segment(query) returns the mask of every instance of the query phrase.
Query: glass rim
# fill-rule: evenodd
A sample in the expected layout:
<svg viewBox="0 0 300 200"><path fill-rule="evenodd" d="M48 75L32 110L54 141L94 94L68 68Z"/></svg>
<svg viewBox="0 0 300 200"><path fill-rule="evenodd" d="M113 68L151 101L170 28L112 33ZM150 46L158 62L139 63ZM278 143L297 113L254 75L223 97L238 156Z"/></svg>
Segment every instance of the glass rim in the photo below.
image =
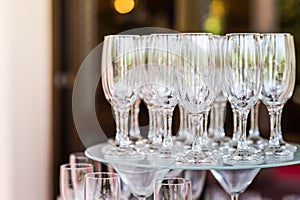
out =
<svg viewBox="0 0 300 200"><path fill-rule="evenodd" d="M76 170L89 169L89 168L93 169L93 165L89 163L67 163L62 165L61 164L60 169L72 170Z"/></svg>
<svg viewBox="0 0 300 200"><path fill-rule="evenodd" d="M141 36L140 35L132 34L133 35L129 34L116 34L114 35L106 35L105 34L104 39L107 38L123 37L133 38L137 38Z"/></svg>
<svg viewBox="0 0 300 200"><path fill-rule="evenodd" d="M261 33L262 36L264 36L271 35L269 36L275 35L273 36L280 35L289 36L293 37L294 36L290 33L285 32L283 33L277 33L273 32L275 33Z"/></svg>
<svg viewBox="0 0 300 200"><path fill-rule="evenodd" d="M120 178L118 174L117 173L109 172L91 172L93 173L89 173L85 175L85 178L90 180L103 179L107 180L108 179L118 179ZM109 175L106 177L95 177L98 175Z"/></svg>
<svg viewBox="0 0 300 200"><path fill-rule="evenodd" d="M162 178L164 179L159 179L155 181L155 184L164 185L180 185L191 184L191 180L190 179L182 178ZM180 180L183 182L173 183L164 183L162 182L166 180Z"/></svg>
<svg viewBox="0 0 300 200"><path fill-rule="evenodd" d="M250 35L254 36L252 35L260 36L261 34L262 33L254 32L247 32L249 33L245 32L242 32L238 33L227 33L224 35L228 37L229 36L249 36L247 35L252 36Z"/></svg>
<svg viewBox="0 0 300 200"><path fill-rule="evenodd" d="M215 35L209 32L183 32L185 33L181 33L181 35L213 35L211 36Z"/></svg>

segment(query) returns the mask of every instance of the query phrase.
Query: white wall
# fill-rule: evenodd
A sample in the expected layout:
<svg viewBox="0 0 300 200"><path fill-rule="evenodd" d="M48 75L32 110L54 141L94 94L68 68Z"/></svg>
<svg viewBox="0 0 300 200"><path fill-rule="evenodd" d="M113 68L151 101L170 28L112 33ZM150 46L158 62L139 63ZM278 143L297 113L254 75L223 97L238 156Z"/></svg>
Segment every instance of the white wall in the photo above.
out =
<svg viewBox="0 0 300 200"><path fill-rule="evenodd" d="M7 200L15 200L19 199L30 200L49 200L51 195L51 148L51 91L52 43L51 4L51 0L0 0L0 156L0 199Z"/></svg>

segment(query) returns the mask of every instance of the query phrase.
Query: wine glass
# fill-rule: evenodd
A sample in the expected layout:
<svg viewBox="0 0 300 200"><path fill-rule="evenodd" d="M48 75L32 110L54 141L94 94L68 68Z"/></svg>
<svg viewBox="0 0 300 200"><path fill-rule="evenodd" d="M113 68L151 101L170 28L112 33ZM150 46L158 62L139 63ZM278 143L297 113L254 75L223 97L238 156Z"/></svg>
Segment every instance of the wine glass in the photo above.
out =
<svg viewBox="0 0 300 200"><path fill-rule="evenodd" d="M94 173L90 173L85 175L85 200L100 200L98 199L105 200L119 200L121 196L120 187L120 180L118 174L114 173L102 172L98 172Z"/></svg>
<svg viewBox="0 0 300 200"><path fill-rule="evenodd" d="M146 82L142 89L148 90L148 95L143 95L145 100L150 104L157 109L157 113L160 114L161 113L163 117L163 136L162 145L158 151L159 155L158 156L172 159L174 152L174 144L172 136L172 118L174 109L178 102L177 96L176 83L176 78L175 67L178 63L179 57L178 50L179 52L179 34L152 34L149 39L146 64L144 69L146 74L145 78Z"/></svg>
<svg viewBox="0 0 300 200"><path fill-rule="evenodd" d="M155 184L154 196L154 200L192 200L192 190L191 181L187 179L181 178L164 178L156 181Z"/></svg>
<svg viewBox="0 0 300 200"><path fill-rule="evenodd" d="M263 156L258 150L253 147L248 146L246 138L246 127L248 114L252 106L254 106L258 99L261 91L261 58L260 35L253 33L236 33L234 34L227 34L226 39L225 60L224 67L225 91L229 101L236 111L237 111L240 122L241 135L239 138L237 148L233 154L225 156L223 159L223 163L235 165L259 164L264 162Z"/></svg>
<svg viewBox="0 0 300 200"><path fill-rule="evenodd" d="M282 109L287 100L291 97L295 82L295 66L294 45L292 36L290 34L282 33L275 34L262 34L262 45L263 53L262 51L263 63L262 94L262 100L269 112L270 120L270 137L268 147L264 151L266 156L267 162L291 160L294 156L294 153L280 144L278 133L278 115L280 115Z"/></svg>
<svg viewBox="0 0 300 200"><path fill-rule="evenodd" d="M252 182L253 180L259 172L261 168L255 168L251 169L247 169L229 170L210 170L215 178L227 193L231 195L231 199L234 200L238 200L239 195L243 193Z"/></svg>
<svg viewBox="0 0 300 200"><path fill-rule="evenodd" d="M106 98L112 106L115 113L117 126L116 140L119 144L119 146L105 153L109 156L128 156L140 158L142 154L137 152L132 148L130 146L131 142L129 139L128 127L129 113L130 108L138 98L140 88L142 84L142 71L139 65L139 59L138 55L139 45L139 36L135 35L108 35L110 36L105 36L103 44L102 65L102 84L104 93Z"/></svg>
<svg viewBox="0 0 300 200"><path fill-rule="evenodd" d="M224 83L223 79L224 75L223 72L224 58L223 50L225 43L225 36L213 35L214 39L214 45L215 59L216 81L216 92L216 96L213 103L211 107L211 122L213 125L213 135L212 133L213 144L215 148L222 148L224 145L229 143L230 139L229 137L225 136L224 123L225 123L226 111L227 99L223 92L224 88Z"/></svg>
<svg viewBox="0 0 300 200"><path fill-rule="evenodd" d="M178 79L178 83L179 101L182 106L189 114L191 121L191 128L195 136L191 149L186 152L176 160L178 164L213 164L217 161L210 155L210 146L207 134L206 118L215 94L215 72L213 42L213 38L212 34L206 33L187 33L182 34L181 57L180 63L177 67Z"/></svg>
<svg viewBox="0 0 300 200"><path fill-rule="evenodd" d="M84 200L84 188L85 180L84 176L89 173L93 173L93 166L92 164L82 163L77 163L73 164L65 164L60 166L60 193L63 200Z"/></svg>
<svg viewBox="0 0 300 200"><path fill-rule="evenodd" d="M297 151L297 147L296 146L285 141L284 141L282 132L281 127L281 120L283 107L284 106L280 107L277 117L277 122L276 120L277 126L276 124L277 129L276 130L276 134L279 139L280 144L283 148L287 148L289 150L293 152L295 152ZM289 39L290 45L290 50L292 62L292 68L293 66L292 72L293 70L295 74L296 69L295 68L296 66L295 61L296 63L295 52L294 39L292 35L287 39ZM295 84L295 82L296 74L292 75L292 79L290 81L290 85L288 89L288 95L286 95L285 102L284 101L283 106L289 98L292 96Z"/></svg>

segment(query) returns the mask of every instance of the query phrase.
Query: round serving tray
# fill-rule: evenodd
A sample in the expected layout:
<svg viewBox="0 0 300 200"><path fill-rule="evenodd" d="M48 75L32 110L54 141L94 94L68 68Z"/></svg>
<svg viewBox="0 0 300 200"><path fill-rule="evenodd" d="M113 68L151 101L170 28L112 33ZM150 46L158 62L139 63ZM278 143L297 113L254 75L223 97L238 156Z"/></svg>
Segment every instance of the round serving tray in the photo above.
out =
<svg viewBox="0 0 300 200"><path fill-rule="evenodd" d="M244 169L263 168L267 168L285 166L299 164L300 162L300 145L297 144L297 152L295 152L293 160L285 161L272 162L272 163L265 162L261 164L257 165L228 165L221 162L213 165L205 165L201 164L195 165L184 165L176 163L176 158L169 159L161 158L157 156L149 154L149 155L145 154L142 158L138 159L130 159L127 157L109 157L104 154L109 149L114 147L108 143L102 143L90 147L86 149L85 153L88 158L104 163L114 164L128 166L146 168L157 168L176 169L199 170L235 170Z"/></svg>

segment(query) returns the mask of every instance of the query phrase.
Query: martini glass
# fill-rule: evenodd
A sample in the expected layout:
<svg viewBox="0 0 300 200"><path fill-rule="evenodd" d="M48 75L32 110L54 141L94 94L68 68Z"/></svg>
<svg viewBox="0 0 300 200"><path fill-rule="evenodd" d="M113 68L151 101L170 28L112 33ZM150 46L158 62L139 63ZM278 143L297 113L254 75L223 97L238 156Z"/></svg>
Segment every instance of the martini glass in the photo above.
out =
<svg viewBox="0 0 300 200"><path fill-rule="evenodd" d="M154 191L155 180L163 178L169 171L168 169L154 168L130 167L132 166L119 165L115 164L113 166L116 171L124 182L128 187L132 194L139 200L146 200L146 198L151 196Z"/></svg>
<svg viewBox="0 0 300 200"><path fill-rule="evenodd" d="M259 172L261 168L255 168L253 169L248 169L228 170L210 170L213 175L218 182L229 195L230 193L231 199L232 200L238 200L240 194L242 194L252 182L253 180Z"/></svg>

